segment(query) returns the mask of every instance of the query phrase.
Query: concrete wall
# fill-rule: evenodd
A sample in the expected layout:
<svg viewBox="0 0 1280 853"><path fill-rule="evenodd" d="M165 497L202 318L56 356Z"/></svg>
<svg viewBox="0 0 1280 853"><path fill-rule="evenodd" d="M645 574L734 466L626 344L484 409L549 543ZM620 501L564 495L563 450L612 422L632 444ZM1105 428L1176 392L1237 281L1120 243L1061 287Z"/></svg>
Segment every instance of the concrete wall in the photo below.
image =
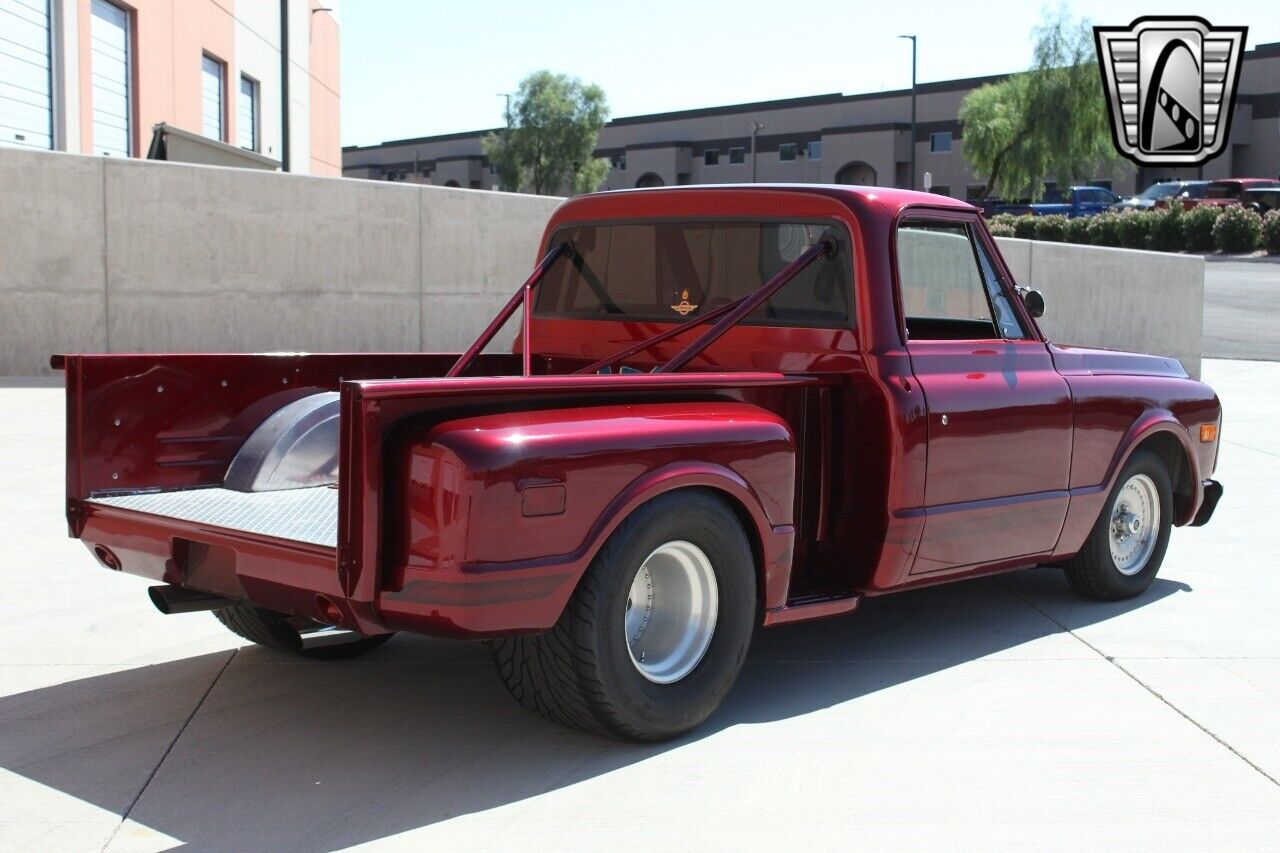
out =
<svg viewBox="0 0 1280 853"><path fill-rule="evenodd" d="M1046 313L1038 322L1049 339L1058 342L1175 356L1192 375L1199 377L1203 336L1204 262L1202 257L1000 238L996 241L1018 283L1039 290L1046 299Z"/></svg>
<svg viewBox="0 0 1280 853"><path fill-rule="evenodd" d="M283 175L278 173L0 149L0 375L47 374L49 353L73 351L352 351L456 350L468 344L532 268L543 227L559 199L396 183ZM1000 244L1017 279L1044 292L1049 307L1041 326L1057 341L1161 353L1178 357L1193 374L1199 371L1203 305L1203 260L1199 258L1002 239ZM514 322L497 345L510 343Z"/></svg>
<svg viewBox="0 0 1280 853"><path fill-rule="evenodd" d="M379 351L456 350L468 344L532 269L543 227L560 199L140 161L0 148L0 375L48 374L48 355L68 351ZM512 340L514 322L498 345Z"/></svg>

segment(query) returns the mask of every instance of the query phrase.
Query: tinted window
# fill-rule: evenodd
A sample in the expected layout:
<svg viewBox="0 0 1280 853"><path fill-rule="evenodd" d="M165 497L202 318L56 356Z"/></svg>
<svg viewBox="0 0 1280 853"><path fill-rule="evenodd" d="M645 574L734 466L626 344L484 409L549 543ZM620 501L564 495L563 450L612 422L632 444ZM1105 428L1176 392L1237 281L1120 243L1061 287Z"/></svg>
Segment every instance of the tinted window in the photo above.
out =
<svg viewBox="0 0 1280 853"><path fill-rule="evenodd" d="M1208 184L1206 191L1205 198L1216 199L1237 198L1240 193L1240 185L1235 183L1227 182L1220 183L1217 182Z"/></svg>
<svg viewBox="0 0 1280 853"><path fill-rule="evenodd" d="M1187 184L1179 196L1190 198L1204 198L1207 188L1207 184L1201 183Z"/></svg>
<svg viewBox="0 0 1280 853"><path fill-rule="evenodd" d="M823 237L835 238L839 247L834 257L817 258L744 322L775 325L845 327L850 326L851 256L847 234L842 227L830 222L688 222L680 221L569 226L556 232L551 243L569 241L574 254L558 259L539 288L534 310L541 316L677 322L714 309L753 291Z"/></svg>

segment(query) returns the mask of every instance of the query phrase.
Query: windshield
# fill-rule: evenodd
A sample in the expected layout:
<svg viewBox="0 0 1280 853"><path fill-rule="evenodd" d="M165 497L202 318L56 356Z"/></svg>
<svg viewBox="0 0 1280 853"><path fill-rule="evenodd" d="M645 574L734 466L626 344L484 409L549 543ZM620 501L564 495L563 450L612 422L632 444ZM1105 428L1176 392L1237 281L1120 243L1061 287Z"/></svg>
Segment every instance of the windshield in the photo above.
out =
<svg viewBox="0 0 1280 853"><path fill-rule="evenodd" d="M1156 200L1168 198L1176 194L1181 185L1177 183L1158 183L1153 185L1143 192L1139 197L1145 200Z"/></svg>
<svg viewBox="0 0 1280 853"><path fill-rule="evenodd" d="M715 309L757 289L822 238L830 237L837 241L836 255L817 259L742 322L749 324L833 327L850 326L851 274L849 239L844 228L834 222L692 221L568 225L553 234L551 245L567 240L573 249L554 263L536 292L535 315L587 319L681 322Z"/></svg>

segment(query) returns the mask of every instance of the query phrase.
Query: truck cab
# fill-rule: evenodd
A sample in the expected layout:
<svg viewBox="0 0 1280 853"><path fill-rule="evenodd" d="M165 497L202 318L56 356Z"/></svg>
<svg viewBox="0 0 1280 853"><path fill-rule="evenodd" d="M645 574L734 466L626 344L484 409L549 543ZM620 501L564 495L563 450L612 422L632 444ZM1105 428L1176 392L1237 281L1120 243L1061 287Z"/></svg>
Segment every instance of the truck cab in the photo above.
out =
<svg viewBox="0 0 1280 853"><path fill-rule="evenodd" d="M1034 565L1061 565L1078 590L1097 599L1137 595L1155 578L1172 526L1207 522L1222 488L1212 481L1221 411L1214 393L1170 359L1048 343L1034 321L1044 304L1015 282L975 207L935 195L880 188L756 185L611 192L568 199L547 223L532 275L465 354L81 355L58 357L68 385L68 523L105 567L154 578L153 598L164 611L211 610L233 630L264 645L308 654L312 635L346 634L332 649L367 652L397 630L488 641L504 684L530 710L577 727L645 741L676 736L707 718L733 683L754 628L851 612L865 596ZM512 352L485 352L501 326L519 315Z"/></svg>

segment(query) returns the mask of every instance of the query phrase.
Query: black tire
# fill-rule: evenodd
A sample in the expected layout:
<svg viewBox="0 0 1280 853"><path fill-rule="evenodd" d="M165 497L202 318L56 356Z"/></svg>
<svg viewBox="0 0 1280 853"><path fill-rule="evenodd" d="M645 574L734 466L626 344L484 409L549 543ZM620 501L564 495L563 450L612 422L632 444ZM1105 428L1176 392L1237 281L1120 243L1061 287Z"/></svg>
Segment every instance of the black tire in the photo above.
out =
<svg viewBox="0 0 1280 853"><path fill-rule="evenodd" d="M1081 551L1074 557L1062 564L1071 586L1082 596L1103 601L1112 601L1134 597L1144 592L1153 582L1163 560L1168 544L1174 512L1169 474L1160 458L1149 451L1139 450L1129 459L1121 473ZM1138 475L1146 475L1154 484L1158 495L1160 511L1159 527L1154 547L1141 569L1135 573L1127 575L1121 572L1112 556L1110 544L1112 512L1121 490L1128 481Z"/></svg>
<svg viewBox="0 0 1280 853"><path fill-rule="evenodd" d="M214 616L226 627L239 636L266 648L311 659L333 660L359 656L375 650L391 638L393 634L359 636L348 641L306 648L300 633L287 621L288 617L277 612L247 604L237 604L212 611Z"/></svg>
<svg viewBox="0 0 1280 853"><path fill-rule="evenodd" d="M741 524L726 502L709 490L689 489L664 494L642 505L617 528L592 562L555 627L545 633L492 640L488 645L502 681L522 707L570 727L646 743L674 738L698 726L715 711L735 681L744 662L756 620L756 575L753 554ZM694 544L706 554L716 577L718 613L710 643L701 659L688 674L673 683L659 684L645 678L630 659L624 626L628 594L639 567L660 545L678 540Z"/></svg>

